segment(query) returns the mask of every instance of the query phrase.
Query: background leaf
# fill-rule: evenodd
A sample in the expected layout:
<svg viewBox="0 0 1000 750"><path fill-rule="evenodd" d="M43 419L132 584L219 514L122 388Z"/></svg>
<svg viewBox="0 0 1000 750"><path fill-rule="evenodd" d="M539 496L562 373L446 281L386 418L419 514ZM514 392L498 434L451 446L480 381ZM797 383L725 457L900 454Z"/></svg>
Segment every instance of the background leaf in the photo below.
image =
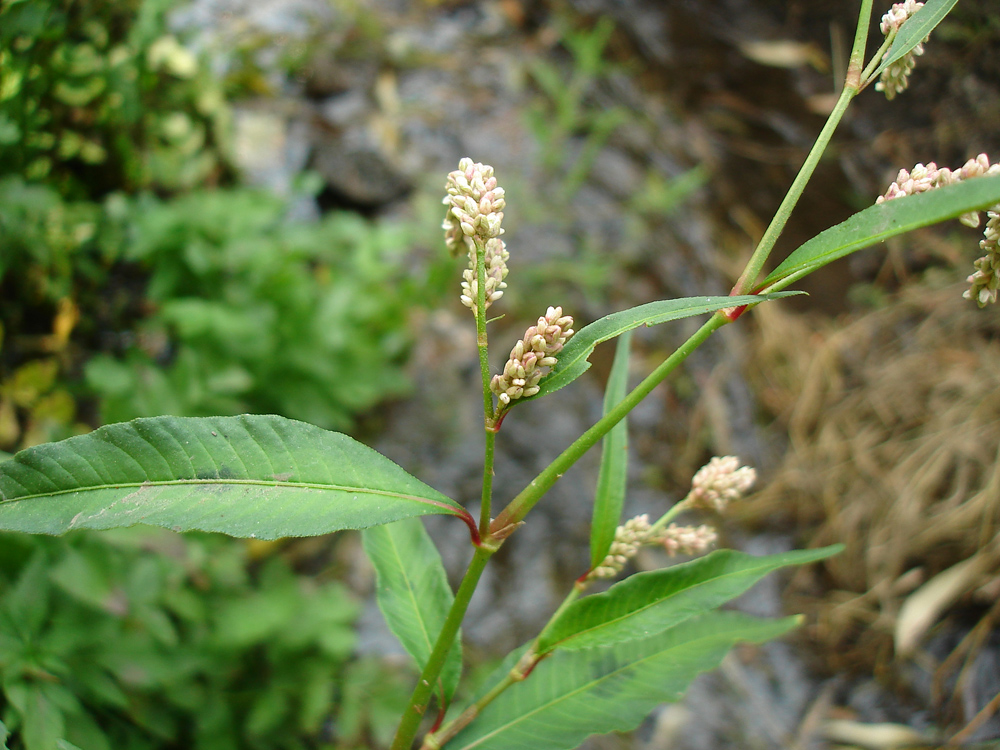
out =
<svg viewBox="0 0 1000 750"><path fill-rule="evenodd" d="M798 618L759 620L736 612L714 612L650 638L620 643L608 648L557 652L540 663L527 679L506 690L446 746L450 750L559 750L577 747L583 739L592 734L631 730L659 703L678 700L697 674L715 667L736 642L762 642L785 633L799 622ZM514 664L505 662L496 672L502 678Z"/></svg>
<svg viewBox="0 0 1000 750"><path fill-rule="evenodd" d="M377 575L377 597L380 608L390 629L422 670L426 665L454 598L438 551L420 519L414 518L364 530L362 537L365 551L375 568ZM462 665L461 641L458 636L448 656L440 677L446 703L453 696L461 675Z"/></svg>
<svg viewBox="0 0 1000 750"><path fill-rule="evenodd" d="M615 531L620 521L626 488L628 449L627 417L619 422L602 440L602 450L601 465L597 483L591 531L591 569L597 567L607 555L614 538ZM614 360L605 391L603 412L606 414L625 397L627 386L631 331L626 331L618 340Z"/></svg>
<svg viewBox="0 0 1000 750"><path fill-rule="evenodd" d="M885 68L899 60L925 39L936 26L942 21L958 2L958 0L926 0L923 6L916 11L902 26L887 53L886 57L873 73L873 78L878 76Z"/></svg>
<svg viewBox="0 0 1000 750"><path fill-rule="evenodd" d="M725 308L759 303L798 293L779 293L766 295L695 297L656 301L607 315L577 331L560 353L557 362L552 371L539 382L540 392L530 398L537 398L566 386L585 372L590 366L589 357L598 344L642 325L650 326L660 323L712 312Z"/></svg>
<svg viewBox="0 0 1000 750"><path fill-rule="evenodd" d="M760 288L771 290L782 289L826 264L889 238L915 229L958 217L967 212L987 209L1000 202L1000 176L976 178L923 193L896 199L872 206L852 216L843 222L820 233L799 247L766 277Z"/></svg>
<svg viewBox="0 0 1000 750"><path fill-rule="evenodd" d="M56 535L75 528L106 529L143 523L181 530L197 529L265 539L315 535L343 529L356 529L426 514L449 514L469 518L463 508L408 474L382 455L344 435L278 416L245 415L237 417L184 418L161 417L105 426L89 434L26 449L0 465L0 529Z"/></svg>
<svg viewBox="0 0 1000 750"><path fill-rule="evenodd" d="M55 750L64 730L64 718L62 713L46 693L43 687L30 685L25 688L24 724L21 731L21 738L26 750Z"/></svg>
<svg viewBox="0 0 1000 750"><path fill-rule="evenodd" d="M756 557L732 550L718 550L705 557L664 569L635 574L605 591L574 602L540 641L537 647L539 654L554 649L578 649L605 646L622 641L641 638L664 631L690 618L709 611L744 592L767 574L782 567L804 564L826 558L841 550L841 545L815 550L793 551L775 555Z"/></svg>

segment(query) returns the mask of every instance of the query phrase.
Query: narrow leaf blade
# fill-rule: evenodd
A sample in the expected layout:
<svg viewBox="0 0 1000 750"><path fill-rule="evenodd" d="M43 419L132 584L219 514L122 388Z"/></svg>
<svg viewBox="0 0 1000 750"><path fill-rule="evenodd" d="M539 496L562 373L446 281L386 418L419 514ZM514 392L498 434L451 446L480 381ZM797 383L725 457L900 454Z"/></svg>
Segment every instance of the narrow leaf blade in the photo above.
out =
<svg viewBox="0 0 1000 750"><path fill-rule="evenodd" d="M580 649L607 646L616 642L645 637L668 629L688 619L709 611L744 592L769 573L784 567L809 563L828 557L841 549L837 546L814 550L802 550L761 557L756 557L732 550L718 550L704 557L664 569L635 574L604 592L575 601L543 636L537 647L539 654L554 649Z"/></svg>
<svg viewBox="0 0 1000 750"><path fill-rule="evenodd" d="M903 24L888 51L886 56L873 73L873 77L879 75L885 69L902 58L927 37L931 32L947 15L956 5L958 0L926 0L923 6L919 9Z"/></svg>
<svg viewBox="0 0 1000 750"><path fill-rule="evenodd" d="M0 529L57 535L76 528L106 529L143 523L174 529L216 531L239 537L273 538L316 535L344 529L357 529L426 514L449 514L467 518L468 512L373 450L344 435L278 416L246 415L235 417L186 418L160 417L104 426L89 434L26 449L0 465Z"/></svg>
<svg viewBox="0 0 1000 750"><path fill-rule="evenodd" d="M539 383L539 393L530 398L537 398L560 389L582 375L590 366L588 359L597 345L641 325L648 326L717 311L725 308L749 305L776 299L801 292L780 292L775 294L761 295L695 297L656 301L607 315L579 330L559 353L557 364Z"/></svg>
<svg viewBox="0 0 1000 750"><path fill-rule="evenodd" d="M970 211L987 209L1000 202L1000 176L976 178L923 193L892 200L867 208L816 236L799 247L774 270L767 277L761 286L768 289L780 289L833 261L892 237L912 230L958 217Z"/></svg>
<svg viewBox="0 0 1000 750"><path fill-rule="evenodd" d="M591 568L597 567L607 555L614 538L615 531L620 522L626 489L628 449L628 437L627 418L620 421L603 439L601 463L597 484L591 531ZM631 331L627 331L619 338L611 371L606 388L603 409L605 414L626 397Z"/></svg>
<svg viewBox="0 0 1000 750"><path fill-rule="evenodd" d="M366 529L362 533L364 549L377 572L377 601L390 629L422 670L426 665L454 598L438 551L420 519L414 518ZM462 656L459 636L448 656L440 677L446 702L451 699L461 676Z"/></svg>
<svg viewBox="0 0 1000 750"><path fill-rule="evenodd" d="M564 750L577 747L588 735L634 729L658 703L678 700L697 674L716 667L732 646L739 642L761 642L779 636L796 626L800 619L760 620L734 612L714 612L650 638L622 643L609 648L557 652L540 663L527 679L506 690L446 746L451 750Z"/></svg>

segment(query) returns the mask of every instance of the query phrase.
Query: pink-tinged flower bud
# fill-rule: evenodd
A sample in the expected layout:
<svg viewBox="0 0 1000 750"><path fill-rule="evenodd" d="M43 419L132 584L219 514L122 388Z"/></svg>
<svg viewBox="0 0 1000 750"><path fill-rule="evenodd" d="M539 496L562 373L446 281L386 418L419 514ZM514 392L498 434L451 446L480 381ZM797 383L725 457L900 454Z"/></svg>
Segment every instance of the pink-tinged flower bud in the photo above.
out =
<svg viewBox="0 0 1000 750"><path fill-rule="evenodd" d="M991 303L996 303L1000 289L1000 229L1000 204L987 213L988 219L984 233L984 238L980 243L980 248L986 253L974 263L975 272L966 279L972 286L962 295L967 299L974 300L981 308Z"/></svg>
<svg viewBox="0 0 1000 750"><path fill-rule="evenodd" d="M891 100L908 87L909 77L916 64L916 57L922 55L924 51L923 45L930 37L926 37L922 42L918 44L908 53L882 71L879 82L875 84L875 89L884 93L887 99ZM880 27L884 36L896 35L901 27L924 3L913 0L907 0L903 2L894 4L888 12L883 16ZM889 55L888 49L883 58Z"/></svg>
<svg viewBox="0 0 1000 750"><path fill-rule="evenodd" d="M505 205L504 190L499 187L491 166L477 163L466 157L459 162L459 169L449 174L445 185L446 195L443 202L448 208L443 225L446 246L456 257L463 246L469 256L469 268L463 275L461 302L476 313L478 286L476 282L477 247L485 247L486 282L484 292L486 308L502 297L506 284L508 254L505 245L499 238L504 231L501 225Z"/></svg>
<svg viewBox="0 0 1000 750"><path fill-rule="evenodd" d="M651 526L647 515L643 514L630 519L617 528L608 553L604 560L588 574L587 579L606 578L613 578L619 574L628 560L635 556L640 548L648 539Z"/></svg>
<svg viewBox="0 0 1000 750"><path fill-rule="evenodd" d="M686 500L690 507L702 507L722 512L728 504L741 498L750 488L756 480L756 471L750 467L740 467L739 458L732 456L714 457L696 473L692 481L692 488Z"/></svg>
<svg viewBox="0 0 1000 750"><path fill-rule="evenodd" d="M927 165L917 164L912 171L901 170L885 194L876 198L876 204L966 180L986 176L1000 176L1000 163L993 164L984 152L967 161L959 170L952 171L946 168L937 168L933 162ZM986 254L974 262L975 272L967 278L971 286L963 295L967 299L974 300L981 307L997 301L1000 287L1000 252L998 248L998 235L1000 231L1000 203L987 213L988 221L980 247ZM980 212L974 211L959 216L959 221L967 226L978 227L980 223Z"/></svg>
<svg viewBox="0 0 1000 750"><path fill-rule="evenodd" d="M502 374L494 376L490 384L491 391L497 395L501 405L500 413L504 412L512 401L532 396L539 392L538 384L543 376L557 361L553 354L559 351L574 332L570 327L573 323L572 316L563 316L561 307L549 307L545 316L539 318L535 326L529 327L522 338L513 347Z"/></svg>
<svg viewBox="0 0 1000 750"><path fill-rule="evenodd" d="M682 554L687 555L697 555L705 553L717 539L717 533L713 527L702 525L697 527L691 526L679 526L674 523L657 534L655 540L661 544L670 556Z"/></svg>

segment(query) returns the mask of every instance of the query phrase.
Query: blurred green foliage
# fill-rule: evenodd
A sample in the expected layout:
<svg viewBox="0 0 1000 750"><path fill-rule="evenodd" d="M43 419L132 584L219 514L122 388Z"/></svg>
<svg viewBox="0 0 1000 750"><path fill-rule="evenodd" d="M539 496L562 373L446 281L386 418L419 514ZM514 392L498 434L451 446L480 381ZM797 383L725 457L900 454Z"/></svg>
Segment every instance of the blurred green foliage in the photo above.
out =
<svg viewBox="0 0 1000 750"><path fill-rule="evenodd" d="M212 535L179 535L155 529L76 534L58 539L5 535L0 540L0 682L5 703L0 710L0 720L16 737L10 750L42 750L75 746L84 750L138 748L314 748L329 730L326 725L355 637L352 627L359 606L339 584L296 576L288 563L274 554L255 564L248 545Z"/></svg>
<svg viewBox="0 0 1000 750"><path fill-rule="evenodd" d="M562 21L561 42L571 54L572 63L568 72L543 57L533 59L530 68L531 76L543 95L526 113L527 125L538 142L543 168L547 173L560 176L558 197L567 203L579 191L589 175L598 154L615 130L630 119L630 113L621 106L605 107L597 105L592 99L595 87L617 69L604 55L614 29L614 22L608 17L601 17L592 28L575 30ZM577 151L570 147L574 141L579 141Z"/></svg>
<svg viewBox="0 0 1000 750"><path fill-rule="evenodd" d="M165 203L147 196L129 203L129 236L123 259L149 271L146 301L152 312L138 325L123 358L104 355L92 358L85 369L89 386L102 396L102 418L107 422L166 413L194 416L252 411L278 413L328 427L348 428L352 415L370 408L387 396L402 393L408 385L402 367L409 341L407 313L427 282L427 274L412 263L412 232L404 223L372 222L347 212L330 214L316 223L287 223L285 202L267 193L245 190L200 190Z"/></svg>
<svg viewBox="0 0 1000 750"><path fill-rule="evenodd" d="M1 0L0 5L0 402L0 453L85 431L97 423L154 414L277 412L328 427L347 428L355 415L406 389L404 366L414 299L433 299L452 283L449 260L414 257L413 248L438 242L439 205L435 204L431 239L412 223L367 220L350 213L331 214L313 223L291 220L288 200L235 185L226 160L230 115L222 83L170 32L166 19L176 0ZM254 557L252 545L212 536L133 530L52 538L0 535L0 750L359 748L383 740L408 696L400 671L371 658L349 663L357 604L340 586L297 574L281 556Z"/></svg>
<svg viewBox="0 0 1000 750"><path fill-rule="evenodd" d="M176 4L171 0L8 0L0 6L0 71L0 173L19 174L30 180L47 180L65 196L88 197L123 188L130 190L152 187L169 190L191 188L223 168L220 146L225 142L228 119L220 85L167 30L165 15Z"/></svg>

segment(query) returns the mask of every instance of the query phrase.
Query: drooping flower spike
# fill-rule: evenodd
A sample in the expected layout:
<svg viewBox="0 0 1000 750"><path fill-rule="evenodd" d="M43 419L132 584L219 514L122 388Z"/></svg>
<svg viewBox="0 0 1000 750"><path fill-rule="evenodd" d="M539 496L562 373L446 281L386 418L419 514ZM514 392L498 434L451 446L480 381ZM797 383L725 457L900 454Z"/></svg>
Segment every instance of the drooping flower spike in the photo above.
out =
<svg viewBox="0 0 1000 750"><path fill-rule="evenodd" d="M902 169L885 194L876 198L876 204L902 197L923 192L965 180L979 177L1000 175L1000 163L992 164L985 153L981 153L976 158L968 160L960 169L953 171L946 168L939 168L933 161L926 165L918 164L911 170ZM981 308L990 303L996 303L1000 292L1000 249L997 244L1000 239L1000 203L987 212L988 219L980 247L985 254L974 262L975 271L967 279L971 287L962 296L975 301ZM960 221L970 227L978 227L980 223L980 213L975 211L960 216Z"/></svg>
<svg viewBox="0 0 1000 750"><path fill-rule="evenodd" d="M884 93L887 99L891 100L908 87L910 75L916 64L916 58L924 53L923 45L930 37L926 37L922 42L918 44L904 56L884 69L881 74L880 79L875 85L875 89ZM888 12L882 17L880 28L885 37L898 34L900 27L925 4L916 0L907 0L903 2L894 4ZM883 59L889 55L888 50Z"/></svg>

